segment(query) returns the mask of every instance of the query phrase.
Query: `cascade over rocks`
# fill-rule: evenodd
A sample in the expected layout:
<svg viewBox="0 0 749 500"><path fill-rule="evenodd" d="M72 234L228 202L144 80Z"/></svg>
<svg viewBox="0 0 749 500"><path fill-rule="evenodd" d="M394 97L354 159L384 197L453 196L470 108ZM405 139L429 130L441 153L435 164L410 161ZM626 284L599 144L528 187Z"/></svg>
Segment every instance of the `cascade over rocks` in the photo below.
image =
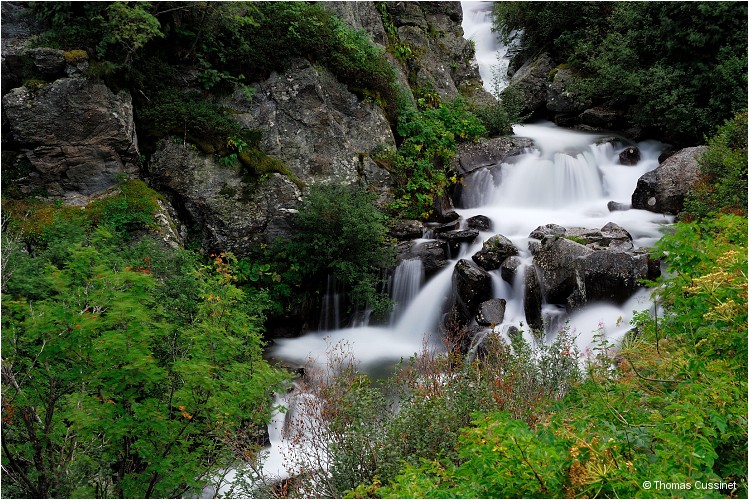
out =
<svg viewBox="0 0 749 500"><path fill-rule="evenodd" d="M452 278L453 288L453 295L456 299L456 308L457 318L460 323L465 324L475 316L481 303L492 299L492 284L490 275L471 261L462 259L457 262L454 269Z"/></svg>
<svg viewBox="0 0 749 500"><path fill-rule="evenodd" d="M153 184L171 195L173 202L190 221L200 227L200 236L205 251L231 251L241 258L262 243L271 243L277 236L289 235L289 223L301 201L301 194L297 186L287 177L277 173L269 175L267 179L254 186L245 182L238 166L226 166L219 164L215 156L201 153L190 145L168 138L161 141L151 159L149 169Z"/></svg>
<svg viewBox="0 0 749 500"><path fill-rule="evenodd" d="M509 239L501 234L497 234L484 242L481 250L472 256L473 261L487 271L490 270L499 269L502 264L508 257L518 255L519 251Z"/></svg>
<svg viewBox="0 0 749 500"><path fill-rule="evenodd" d="M623 303L639 289L641 280L657 278L660 274L659 262L653 260L641 249L635 249L630 233L620 226L610 222L600 229L568 228L552 224L537 228L530 234L530 238L541 239L541 243L529 244L533 254L534 269L526 274L525 308L526 319L532 326L541 320L541 297L549 303L566 305L569 311L590 302L602 300Z"/></svg>
<svg viewBox="0 0 749 500"><path fill-rule="evenodd" d="M12 90L3 97L3 110L13 138L33 169L26 177L16 180L21 192L28 193L41 189L55 197L63 197L67 203L82 205L92 196L103 192L118 184L120 175L133 176L138 175L139 153L130 94L124 91L114 94L105 84L79 78L62 78L40 88L19 87Z"/></svg>
<svg viewBox="0 0 749 500"><path fill-rule="evenodd" d="M449 262L449 250L447 242L438 240L430 240L417 243L409 242L400 242L397 247L398 253L397 258L398 262L414 258L420 258L424 267L425 275L429 276L447 266Z"/></svg>
<svg viewBox="0 0 749 500"><path fill-rule="evenodd" d="M632 207L658 213L665 213L676 214L683 210L684 199L692 184L697 180L699 173L698 158L705 152L707 145L682 149L669 157L655 169L642 176L638 181L637 186L632 196Z"/></svg>

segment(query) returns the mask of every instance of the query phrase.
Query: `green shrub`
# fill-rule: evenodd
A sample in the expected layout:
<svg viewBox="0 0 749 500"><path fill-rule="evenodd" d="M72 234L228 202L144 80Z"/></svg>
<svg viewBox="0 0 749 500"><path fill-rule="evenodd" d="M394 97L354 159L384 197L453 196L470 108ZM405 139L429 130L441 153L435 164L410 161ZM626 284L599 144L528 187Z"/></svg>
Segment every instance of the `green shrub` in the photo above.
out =
<svg viewBox="0 0 749 500"><path fill-rule="evenodd" d="M708 150L698 159L701 177L693 187L685 200L685 210L681 217L687 219L700 219L705 218L716 212L733 213L746 216L747 204L747 112L742 112L717 130L717 134L708 140Z"/></svg>
<svg viewBox="0 0 749 500"><path fill-rule="evenodd" d="M338 185L312 185L293 223L294 233L290 240L279 242L274 250L275 254L286 259L288 268L295 270L296 282L303 292L321 293L316 287L323 286L329 276L333 276L348 289L354 308L363 308L366 304L378 312L383 312L390 306L387 296L378 292L381 288L381 270L394 265L394 246L388 235L387 216L374 205L375 195L361 188Z"/></svg>
<svg viewBox="0 0 749 500"><path fill-rule="evenodd" d="M457 181L457 177L448 175L458 142L474 140L485 133L485 129L477 117L470 112L466 104L460 98L448 103L429 102L421 98L422 110L405 104L401 105L398 121L397 133L402 139L396 153L388 152L378 155L375 159L392 173L396 186L396 199L389 208L401 217L407 218L426 219L432 214L435 200L452 183Z"/></svg>

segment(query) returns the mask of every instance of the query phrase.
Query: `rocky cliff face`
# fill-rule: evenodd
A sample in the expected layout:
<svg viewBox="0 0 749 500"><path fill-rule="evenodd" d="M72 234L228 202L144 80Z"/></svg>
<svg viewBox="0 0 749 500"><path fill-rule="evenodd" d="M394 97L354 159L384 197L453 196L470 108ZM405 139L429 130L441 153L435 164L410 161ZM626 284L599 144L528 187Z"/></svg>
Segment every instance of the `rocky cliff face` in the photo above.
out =
<svg viewBox="0 0 749 500"><path fill-rule="evenodd" d="M387 200L391 187L390 174L372 160L373 150L395 148L395 141L384 111L374 103L356 96L327 70L301 58L285 71L271 74L267 80L253 83L256 93L250 101L240 90L223 103L242 126L262 132L261 150L286 164L288 175L274 174L261 179L244 175L238 167L220 165L215 158L166 139L141 169L131 98L127 92L112 92L105 84L82 77L88 64L85 55L44 48L28 49L25 42L34 30L20 16L21 4L3 5L3 111L8 132L3 149L16 151L13 158L4 154L4 171L15 171L19 194L35 193L63 199L67 204L84 204L91 198L107 191L124 177L144 177L169 196L187 222L198 226L205 248L246 253L251 246L282 233L306 186L316 183L364 184ZM374 42L391 50L400 48L407 57L391 57L404 89L419 88L417 93L432 92L447 100L462 94L485 98L470 44L462 38L462 14L459 2L392 2L380 12L373 2L335 2L325 6L354 27L364 30ZM22 86L28 67L39 80Z"/></svg>

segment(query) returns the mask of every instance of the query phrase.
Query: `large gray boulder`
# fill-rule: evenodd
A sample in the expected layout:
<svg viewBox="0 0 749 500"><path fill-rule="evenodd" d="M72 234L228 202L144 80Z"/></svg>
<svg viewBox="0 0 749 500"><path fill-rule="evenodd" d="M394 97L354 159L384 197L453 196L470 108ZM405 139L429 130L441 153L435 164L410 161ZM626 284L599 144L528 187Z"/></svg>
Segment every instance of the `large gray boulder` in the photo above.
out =
<svg viewBox="0 0 749 500"><path fill-rule="evenodd" d="M204 251L230 251L241 258L262 243L272 243L275 238L289 235L291 221L301 200L301 191L288 177L275 173L262 180L251 183L243 179L239 166L226 166L219 163L214 155L203 154L194 147L168 138L160 142L150 161L149 170L154 186L170 194L174 205L181 208L189 223L199 228Z"/></svg>
<svg viewBox="0 0 749 500"><path fill-rule="evenodd" d="M641 281L654 278L651 272L652 268L649 264L647 255L607 251L596 251L591 254L575 259L574 268L576 283L582 303L586 303L600 300L609 302L622 303L628 299L642 286Z"/></svg>
<svg viewBox="0 0 749 500"><path fill-rule="evenodd" d="M692 185L698 179L699 171L698 158L703 154L708 146L697 146L683 149L668 158L654 170L647 173L638 180L637 186L632 196L632 208L643 209L651 212L676 214L683 210L685 196Z"/></svg>
<svg viewBox="0 0 749 500"><path fill-rule="evenodd" d="M485 271L470 261L462 258L455 266L453 274L453 295L456 301L458 320L466 324L470 319L474 317L482 303L492 298L492 284L490 275Z"/></svg>
<svg viewBox="0 0 749 500"><path fill-rule="evenodd" d="M546 106L547 96L547 85L549 76L555 65L549 54L544 52L529 60L519 69L515 72L510 81L509 86L501 93L504 94L511 89L519 93L523 107L522 113L527 114L532 114Z"/></svg>
<svg viewBox="0 0 749 500"><path fill-rule="evenodd" d="M496 166L513 156L521 155L526 149L533 147L533 141L528 138L510 136L512 137L481 138L476 142L459 143L451 168L460 175L465 175L482 168Z"/></svg>
<svg viewBox="0 0 749 500"><path fill-rule="evenodd" d="M306 183L350 184L362 181L381 193L387 193L390 188L390 174L371 159L373 151L384 148L395 149L395 142L388 121L382 109L372 103L360 100L353 94L328 71L300 58L284 73L275 73L267 80L256 85L258 89L251 103L246 103L238 91L231 105L237 110L236 119L248 128L262 130L261 150L285 162L296 178Z"/></svg>
<svg viewBox="0 0 749 500"><path fill-rule="evenodd" d="M534 256L534 263L537 270L540 285L545 300L549 303L563 304L574 289L576 284L576 279L574 263L576 259L593 253L591 249L584 245L562 237L549 236L542 241L540 250Z"/></svg>
<svg viewBox="0 0 749 500"><path fill-rule="evenodd" d="M84 204L90 196L104 192L119 182L122 176L132 176L138 174L139 154L131 97L125 90L115 94L103 83L77 78L62 78L51 83L34 87L21 87L14 89L3 97L4 116L12 136L34 170L25 178L18 180L22 192L43 189L51 196L62 197L71 204Z"/></svg>
<svg viewBox="0 0 749 500"><path fill-rule="evenodd" d="M482 249L472 256L472 260L484 269L489 270L499 269L502 264L508 257L518 255L519 251L509 239L501 234L497 234L486 240L482 245Z"/></svg>
<svg viewBox="0 0 749 500"><path fill-rule="evenodd" d="M592 101L584 98L576 94L570 89L576 78L570 69L566 68L556 68L552 73L552 79L547 85L546 108L550 111L568 114L578 114L588 108L592 105Z"/></svg>

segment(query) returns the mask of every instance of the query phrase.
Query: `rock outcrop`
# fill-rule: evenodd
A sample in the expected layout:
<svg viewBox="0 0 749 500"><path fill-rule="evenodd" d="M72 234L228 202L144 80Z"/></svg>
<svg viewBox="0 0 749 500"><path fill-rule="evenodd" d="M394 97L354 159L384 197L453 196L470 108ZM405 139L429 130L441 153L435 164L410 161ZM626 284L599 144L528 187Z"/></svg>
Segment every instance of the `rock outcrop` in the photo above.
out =
<svg viewBox="0 0 749 500"><path fill-rule="evenodd" d="M326 69L315 66L300 58L284 73L275 73L267 80L257 84L258 89L251 103L246 103L239 92L232 103L238 121L246 127L263 131L260 146L264 152L284 162L297 179L305 183L325 183L348 184L362 181L383 194L389 191L390 174L372 160L371 153L380 148L395 149L395 142L389 124L382 109L355 96Z"/></svg>
<svg viewBox="0 0 749 500"><path fill-rule="evenodd" d="M544 52L529 60L514 73L507 88L501 94L505 95L509 92L516 92L520 97L523 106L522 113L531 115L537 113L545 114L546 103L548 95L547 86L550 74L555 65L548 53Z"/></svg>
<svg viewBox="0 0 749 500"><path fill-rule="evenodd" d="M632 196L632 208L643 209L651 212L677 214L683 209L684 199L691 186L697 179L699 171L698 159L708 146L697 146L683 149L669 157L655 169L642 176L638 181L637 186Z"/></svg>
<svg viewBox="0 0 749 500"><path fill-rule="evenodd" d="M48 84L40 84L34 88L26 87L15 88L3 97L4 115L16 144L33 169L26 178L16 180L22 193L42 190L51 196L64 198L69 204L84 204L90 196L101 193L114 186L121 178L138 175L139 153L133 117L132 101L129 93L122 91L116 94L102 83L76 78L62 78Z"/></svg>
<svg viewBox="0 0 749 500"><path fill-rule="evenodd" d="M149 170L154 186L171 196L173 204L188 221L199 228L199 235L205 251L231 251L241 258L262 243L271 243L277 237L289 234L289 222L301 200L301 191L287 176L276 173L254 185L243 177L239 166L226 166L219 163L214 156L201 153L195 148L170 139L164 139L150 160Z"/></svg>

